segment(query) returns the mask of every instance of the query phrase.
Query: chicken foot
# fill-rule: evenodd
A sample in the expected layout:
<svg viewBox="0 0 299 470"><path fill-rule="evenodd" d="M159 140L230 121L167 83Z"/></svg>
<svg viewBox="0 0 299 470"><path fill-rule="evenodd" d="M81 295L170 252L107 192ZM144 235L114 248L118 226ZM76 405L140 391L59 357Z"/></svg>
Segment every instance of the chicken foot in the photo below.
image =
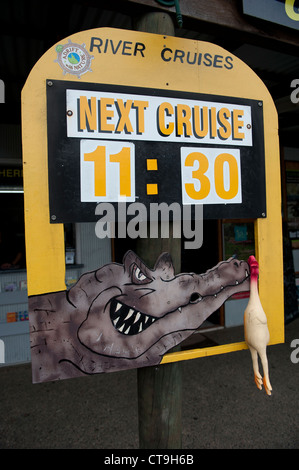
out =
<svg viewBox="0 0 299 470"><path fill-rule="evenodd" d="M250 346L249 345L249 349L251 354L253 366L254 375L254 379L258 389L262 391L262 384L264 385L266 393L270 396L271 395L272 387L269 378L268 366L268 362L266 354L266 350L264 351L260 351L259 354L261 361L263 369L264 377L262 377L259 371L258 357L258 353L257 350Z"/></svg>

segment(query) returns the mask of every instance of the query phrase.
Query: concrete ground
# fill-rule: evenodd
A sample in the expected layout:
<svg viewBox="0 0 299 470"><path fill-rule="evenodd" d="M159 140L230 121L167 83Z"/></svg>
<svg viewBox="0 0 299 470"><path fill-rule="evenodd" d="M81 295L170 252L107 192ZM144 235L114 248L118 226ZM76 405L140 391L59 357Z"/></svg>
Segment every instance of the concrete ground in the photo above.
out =
<svg viewBox="0 0 299 470"><path fill-rule="evenodd" d="M293 339L299 339L299 318L286 326L286 343L268 347L268 356L273 394L269 398L264 391L259 391L254 384L250 354L247 350L212 357L196 359L181 363L183 370L183 402L182 449L299 449L299 363L293 363L290 358L293 349L290 345ZM54 449L85 449L89 448L106 449L138 449L137 370L126 371L48 383L32 385L30 364L0 368L0 449L26 448L31 449L47 448ZM226 330L204 333L207 339L218 342L221 334L221 342L243 341L242 328L231 328Z"/></svg>

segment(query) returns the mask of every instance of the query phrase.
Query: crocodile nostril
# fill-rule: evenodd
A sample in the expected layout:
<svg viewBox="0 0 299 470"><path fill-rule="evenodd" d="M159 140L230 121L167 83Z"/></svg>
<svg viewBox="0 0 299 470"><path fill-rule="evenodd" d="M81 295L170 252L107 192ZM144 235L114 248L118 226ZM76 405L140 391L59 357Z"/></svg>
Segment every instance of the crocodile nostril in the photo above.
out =
<svg viewBox="0 0 299 470"><path fill-rule="evenodd" d="M202 299L202 298L199 293L192 293L190 297L190 303L195 303Z"/></svg>

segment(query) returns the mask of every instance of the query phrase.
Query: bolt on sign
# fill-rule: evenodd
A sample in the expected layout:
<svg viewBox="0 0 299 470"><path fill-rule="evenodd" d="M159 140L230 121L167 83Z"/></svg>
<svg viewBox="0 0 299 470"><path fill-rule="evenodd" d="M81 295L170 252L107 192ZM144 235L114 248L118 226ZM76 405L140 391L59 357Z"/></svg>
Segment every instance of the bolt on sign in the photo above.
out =
<svg viewBox="0 0 299 470"><path fill-rule="evenodd" d="M22 123L27 269L33 378L35 382L72 377L182 360L244 349L244 342L174 353L167 352L195 331L204 320L233 294L249 290L249 267L244 260L225 260L202 275L174 273L170 256L162 253L153 267L148 267L130 250L124 257L123 264L111 263L92 273L84 273L75 286L66 292L63 222L96 222L99 204L110 203L116 207L120 200L129 204L140 203L147 207L154 203L178 204L182 207L203 207L203 218L254 219L256 252L260 267L260 297L267 313L272 345L283 341L283 284L280 200L280 173L277 114L271 97L264 85L249 67L232 54L213 44L154 34L101 28L75 34L49 49L32 69L22 92Z"/></svg>

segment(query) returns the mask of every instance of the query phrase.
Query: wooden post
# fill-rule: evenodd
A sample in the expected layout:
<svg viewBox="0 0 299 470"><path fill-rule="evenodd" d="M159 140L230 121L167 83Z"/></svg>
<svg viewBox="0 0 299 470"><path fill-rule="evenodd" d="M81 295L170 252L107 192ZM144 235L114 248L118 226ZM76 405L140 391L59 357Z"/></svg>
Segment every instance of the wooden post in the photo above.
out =
<svg viewBox="0 0 299 470"><path fill-rule="evenodd" d="M164 365L137 369L138 393L139 440L139 447L145 449L181 449L181 419L182 397L182 385L181 362ZM172 233L173 227L171 223L169 239L139 239L136 249L138 255L152 268L156 260L162 252L169 252L172 257L176 273L180 272L181 258L181 240L173 238ZM136 22L136 29L140 31L174 36L174 26L171 18L167 13L156 12L145 15Z"/></svg>
<svg viewBox="0 0 299 470"><path fill-rule="evenodd" d="M138 409L139 431L139 447L142 449L181 449L181 443L182 385L181 362L177 362L158 366L138 369Z"/></svg>
<svg viewBox="0 0 299 470"><path fill-rule="evenodd" d="M139 31L153 33L158 34L162 34L171 36L175 36L175 30L174 25L172 19L168 13L162 12L151 12L144 15L136 20L135 29Z"/></svg>
<svg viewBox="0 0 299 470"><path fill-rule="evenodd" d="M168 364L137 369L138 395L139 446L141 449L181 449L182 379L181 361ZM160 254L164 251L168 251L171 255L174 261L175 271L180 272L177 267L180 263L181 240L171 238L168 240L156 239L140 241L137 245L136 249L137 253L149 266L153 265L156 260L156 253ZM177 351L181 348L178 346L171 351Z"/></svg>

